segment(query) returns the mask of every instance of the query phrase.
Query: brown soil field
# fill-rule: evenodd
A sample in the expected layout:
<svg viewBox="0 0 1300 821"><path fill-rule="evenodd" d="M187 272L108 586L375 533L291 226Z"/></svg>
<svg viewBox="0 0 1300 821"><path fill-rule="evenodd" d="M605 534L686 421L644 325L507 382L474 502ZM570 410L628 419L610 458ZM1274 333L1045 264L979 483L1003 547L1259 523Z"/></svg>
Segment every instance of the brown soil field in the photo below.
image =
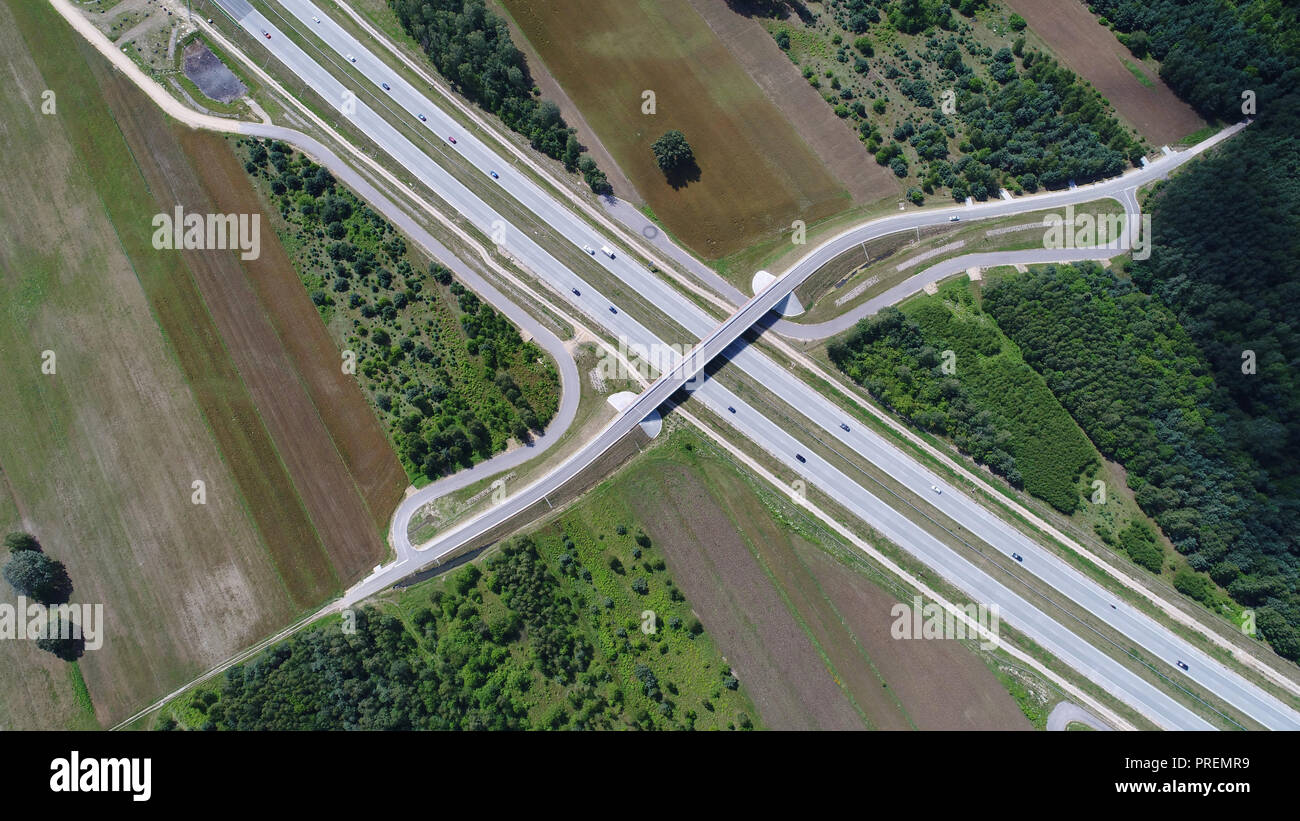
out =
<svg viewBox="0 0 1300 821"><path fill-rule="evenodd" d="M898 641L890 636L892 620L890 610L898 599L865 579L862 574L818 548L805 544L795 547L804 566L812 574L843 617L845 626L863 647L881 677L920 730L1033 730L1022 711L982 660L956 640Z"/></svg>
<svg viewBox="0 0 1300 821"><path fill-rule="evenodd" d="M490 6L494 12L507 21L512 38L524 57L529 73L544 99L553 101L559 106L565 122L576 130L578 138L583 147L606 175L617 196L639 206L644 204L644 199L610 154L577 106L550 72L536 50L499 0L492 0Z"/></svg>
<svg viewBox="0 0 1300 821"><path fill-rule="evenodd" d="M706 259L720 258L788 228L795 218L812 223L848 208L852 200L805 141L686 0L597 0L582 4L539 4L516 0L502 2L583 115L656 216L678 240ZM674 190L656 164L650 145L669 129L681 129L694 149L700 177ZM656 92L655 114L641 113L644 90Z"/></svg>
<svg viewBox="0 0 1300 821"><path fill-rule="evenodd" d="M182 257L221 346L252 401L252 414L242 424L269 433L269 443L286 473L289 486L267 501L270 505L305 506L312 537L288 542L267 541L284 576L309 580L309 590L317 600L340 588L332 561L340 568L348 565L350 552L357 549L344 534L375 537L368 526L368 510L350 518L340 515L343 508L357 512L341 491L349 489L346 479L339 481L335 451L242 271L236 254L228 251L175 252ZM127 81L114 75L102 87L105 97L161 212L170 212L179 204L188 213L211 213L215 210L206 196L189 161L164 116L154 106L148 105ZM203 379L211 372L196 371L191 378Z"/></svg>
<svg viewBox="0 0 1300 821"><path fill-rule="evenodd" d="M0 98L6 145L0 163L0 349L12 360L0 398L0 468L13 503L5 527L20 525L37 536L51 555L66 564L75 587L73 601L104 604L104 647L87 651L74 668L23 642L0 642L0 721L6 728L110 725L288 621L305 607L258 535L293 534L294 519L266 506L279 486L257 459L279 468L277 455L234 423L239 418L258 419L205 314L180 255L156 253L150 245L151 218L158 210L103 99L100 82L112 82L108 65L45 4L8 0L0 5L0 64L15 91ZM40 374L40 353L48 348L58 354L56 374ZM40 114L42 88L56 92L58 114ZM80 704L72 682L79 667L91 700ZM195 478L206 481L206 505L190 502ZM160 333L163 316L172 324Z"/></svg>
<svg viewBox="0 0 1300 821"><path fill-rule="evenodd" d="M664 552L673 575L723 654L735 668L767 726L777 729L839 728L916 729L1032 729L1012 697L980 657L957 641L896 641L889 634L898 597L880 586L864 568L855 567L856 557L839 558L808 539L769 508L730 463L701 454L696 458L664 459L641 472L639 493L629 495L629 502L652 539Z"/></svg>
<svg viewBox="0 0 1300 821"><path fill-rule="evenodd" d="M766 727L785 730L863 729L867 726L834 679L824 660L719 502L688 466L665 463L651 488L628 501L652 540L664 553L673 576L726 660L730 663L755 704Z"/></svg>
<svg viewBox="0 0 1300 821"><path fill-rule="evenodd" d="M1074 0L1006 0L1008 6L1027 20L1030 30L1038 35L1068 68L1088 81L1114 106L1118 113L1155 146L1173 142L1204 127L1206 123L1165 84L1153 70L1142 65L1083 4ZM1140 67L1152 82L1152 87L1144 86L1123 63L1124 59Z"/></svg>
<svg viewBox="0 0 1300 821"><path fill-rule="evenodd" d="M244 269L235 252L183 252L204 302L309 515L325 551L297 550L289 558L294 573L313 572L319 590L336 593L340 584L361 578L385 553L383 542L362 499L292 360L270 320L266 309L280 307L261 304L249 280L260 272ZM137 147L135 159L164 212L179 204L189 213L219 213L199 181L195 168L177 138L179 131L168 128L161 111L110 92L107 98L128 141ZM259 236L262 248L278 244L267 220ZM311 305L299 286L300 300ZM115 84L120 89L127 88L125 79ZM291 267L282 274L297 277ZM330 363L342 361L331 355Z"/></svg>
<svg viewBox="0 0 1300 821"><path fill-rule="evenodd" d="M375 531L386 534L391 516L408 486L405 473L355 379L341 371L341 356L275 233L270 228L273 222L225 138L203 132L187 131L180 134L181 141L216 209L223 213L261 213L264 228L261 255L256 259L242 262L248 278L291 361L369 509Z"/></svg>
<svg viewBox="0 0 1300 821"><path fill-rule="evenodd" d="M903 190L899 179L887 168L877 164L851 126L837 116L818 91L812 87L759 21L734 11L725 0L690 0L691 4L754 80L791 123L797 123L799 133L822 162L848 190L855 204L897 198Z"/></svg>

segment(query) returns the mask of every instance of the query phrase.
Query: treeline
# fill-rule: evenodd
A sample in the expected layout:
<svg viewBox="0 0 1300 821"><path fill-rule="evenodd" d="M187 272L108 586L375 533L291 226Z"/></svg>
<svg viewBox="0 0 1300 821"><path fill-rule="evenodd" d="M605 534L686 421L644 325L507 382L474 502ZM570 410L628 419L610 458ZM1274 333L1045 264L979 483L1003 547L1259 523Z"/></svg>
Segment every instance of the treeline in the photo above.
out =
<svg viewBox="0 0 1300 821"><path fill-rule="evenodd" d="M841 29L829 39L834 51L829 71L815 72L810 54L804 53L803 74L814 87L822 88L822 73L830 80L830 92L822 92L838 116L852 122L877 163L891 169L898 178L916 177L919 183L905 194L916 204L945 187L957 201L996 197L1003 186L1015 193L1088 182L1120 174L1144 155L1142 143L1111 114L1107 101L1072 72L1044 54L1027 48L1024 35L995 51L972 33L977 23L964 21L986 4L977 1L907 0L887 3L864 0L832 0L818 17ZM777 28L773 34L782 49L793 47L789 31ZM920 36L910 52L894 31ZM899 116L892 130L880 125L892 110ZM1011 15L1012 32L1024 30L1024 19ZM852 71L843 81L840 71Z"/></svg>
<svg viewBox="0 0 1300 821"><path fill-rule="evenodd" d="M1078 478L1097 464L1095 451L1037 374L1010 352L1004 352L1002 335L988 317L980 315L964 285L960 290L947 288L939 299L924 299L908 308L907 315L892 306L862 321L846 335L828 345L828 355L838 367L884 405L924 430L951 438L958 448L1017 487L1022 488L1068 514L1079 506ZM956 300L951 308L944 298Z"/></svg>
<svg viewBox="0 0 1300 821"><path fill-rule="evenodd" d="M1102 452L1125 466L1138 503L1186 557L1192 570L1206 572L1242 605L1257 608L1258 626L1280 655L1300 660L1300 634L1296 628L1300 512L1291 487L1271 475L1268 462L1281 461L1294 471L1295 459L1287 454L1264 459L1266 451L1280 452L1279 425L1243 414L1166 301L1091 263L1049 267L1025 275L1007 278L986 292L984 305ZM1175 583L1199 598L1212 601L1208 580L1187 573ZM1173 292L1196 287L1183 265ZM1130 545L1151 541L1132 533L1124 544L1138 561L1150 567ZM1219 306L1216 319L1231 319ZM1243 271L1239 260L1232 272Z"/></svg>
<svg viewBox="0 0 1300 821"><path fill-rule="evenodd" d="M591 189L600 195L612 192L606 177L589 156L585 156L574 130L566 124L555 102L539 100L534 95L534 86L522 54L514 45L506 22L486 8L484 0L389 0L390 5L404 28L423 48L439 72L467 97L500 118L508 127L527 137L534 149L563 162L567 170L581 172Z"/></svg>
<svg viewBox="0 0 1300 821"><path fill-rule="evenodd" d="M695 725L697 712L677 704L693 695L673 682L679 673L667 654L669 635L692 647L703 628L674 614L648 635L614 625L647 606L641 595L622 590L630 600L617 602L601 590L611 573L600 566L584 567L570 539L545 551L531 536L512 541L485 562L485 572L473 563L451 574L422 600L405 603L402 618L365 607L347 629L338 621L300 632L242 665L229 668L216 686L201 689L175 705L164 726L211 730L395 730L688 729ZM720 694L739 685L731 678L718 678L702 706L707 713L738 700ZM640 558L651 542L641 533L617 540L618 550ZM735 718L742 728L752 722L741 712ZM620 588L636 588L635 584L620 578Z"/></svg>
<svg viewBox="0 0 1300 821"><path fill-rule="evenodd" d="M1179 96L1206 118L1234 122L1242 118L1243 91L1255 91L1259 113L1278 108L1280 98L1300 87L1296 56L1298 37L1295 7L1284 8L1274 0L1247 0L1231 3L1220 0L1090 0L1089 7L1111 23L1138 57L1148 53L1160 62L1160 76Z"/></svg>

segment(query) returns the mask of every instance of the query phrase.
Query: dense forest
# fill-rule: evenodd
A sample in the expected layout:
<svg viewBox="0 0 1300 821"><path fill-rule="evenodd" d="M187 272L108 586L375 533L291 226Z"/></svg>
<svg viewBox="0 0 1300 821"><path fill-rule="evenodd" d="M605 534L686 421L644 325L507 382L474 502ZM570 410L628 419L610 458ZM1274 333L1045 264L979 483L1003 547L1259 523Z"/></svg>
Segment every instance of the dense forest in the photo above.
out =
<svg viewBox="0 0 1300 821"><path fill-rule="evenodd" d="M164 726L211 730L442 729L490 730L638 728L642 729L751 728L739 683L710 647L644 534L619 527L616 534L554 534L516 539L485 561L485 573L472 563L409 594L400 616L368 607L357 611L354 629L347 630L336 620L295 634L176 704ZM689 680L683 670L711 668L715 675L704 681ZM582 556L589 547L605 561L584 563ZM642 629L649 612L653 629Z"/></svg>
<svg viewBox="0 0 1300 821"><path fill-rule="evenodd" d="M1102 452L1125 466L1138 503L1187 558L1192 570L1205 571L1241 604L1257 608L1258 624L1280 655L1300 659L1300 637L1294 626L1300 517L1294 498L1274 477L1263 457L1279 448L1277 437L1255 438L1260 422L1241 411L1216 376L1192 337L1161 298L1143 293L1129 280L1091 264L1052 266L1006 279L987 291L984 305ZM1141 564L1150 539L1126 535L1123 545ZM1179 587L1194 587L1200 598L1209 596L1209 584L1182 579Z"/></svg>
<svg viewBox="0 0 1300 821"><path fill-rule="evenodd" d="M1231 3L1220 0L1088 0L1089 7L1115 27L1128 47L1140 58L1149 54L1160 62L1160 77L1185 101L1208 119L1237 120L1242 116L1243 91L1255 91L1259 112L1280 106L1282 97L1300 86L1295 57L1300 50L1300 33L1295 5L1284 6L1280 0L1247 0Z"/></svg>
<svg viewBox="0 0 1300 821"><path fill-rule="evenodd" d="M390 5L404 28L424 49L438 71L468 98L500 118L508 127L529 138L532 147L555 159L561 160L569 171L580 171L593 191L602 194L611 192L606 177L589 156L585 156L574 129L567 126L555 102L537 99L522 53L514 46L507 23L487 8L483 0L390 0Z"/></svg>
<svg viewBox="0 0 1300 821"><path fill-rule="evenodd" d="M905 306L906 314L892 307L859 322L853 330L827 346L831 361L880 402L924 430L951 438L958 448L1003 477L1067 514L1079 506L1078 477L1098 463L1093 448L1041 379L1014 351L1004 351L1004 340L996 325L980 312L966 283L953 283L935 297L921 297Z"/></svg>

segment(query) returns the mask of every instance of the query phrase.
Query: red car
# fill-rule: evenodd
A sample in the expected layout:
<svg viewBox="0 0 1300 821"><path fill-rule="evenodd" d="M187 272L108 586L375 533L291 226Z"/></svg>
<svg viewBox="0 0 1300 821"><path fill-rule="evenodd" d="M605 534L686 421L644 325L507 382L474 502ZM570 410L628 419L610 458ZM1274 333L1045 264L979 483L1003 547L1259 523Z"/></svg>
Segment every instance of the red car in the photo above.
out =
<svg viewBox="0 0 1300 821"><path fill-rule="evenodd" d="M264 36L265 34L266 39L272 39L272 37L270 33L266 31L264 31Z"/></svg>
<svg viewBox="0 0 1300 821"><path fill-rule="evenodd" d="M456 144L457 140L454 136L448 136L449 143Z"/></svg>

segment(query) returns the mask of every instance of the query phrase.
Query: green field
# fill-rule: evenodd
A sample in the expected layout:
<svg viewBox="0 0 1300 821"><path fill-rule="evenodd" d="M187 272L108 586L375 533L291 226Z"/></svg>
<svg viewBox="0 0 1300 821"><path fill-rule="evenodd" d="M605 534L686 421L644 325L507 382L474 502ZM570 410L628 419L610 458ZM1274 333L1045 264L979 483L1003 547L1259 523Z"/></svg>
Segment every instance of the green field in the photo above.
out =
<svg viewBox="0 0 1300 821"><path fill-rule="evenodd" d="M70 572L76 600L106 605L105 647L85 655L78 664L83 685L24 642L4 642L0 676L5 727L87 726L86 693L100 722L111 722L212 664L291 615L313 595L311 573L280 576L275 550L299 550L294 562L310 558L311 525L290 506L296 496L227 357L180 255L158 253L150 246L151 216L160 210L143 179L127 141L132 127L116 120L105 99L123 100L120 82L44 3L9 2L0 6L4 67L22 93L4 95L0 116L6 124L6 149L0 162L5 193L0 208L0 348L13 358L0 399L0 469L25 525ZM57 114L41 114L41 88L56 92ZM207 484L206 505L190 502L196 478ZM43 350L56 354L56 372L42 373Z"/></svg>
<svg viewBox="0 0 1300 821"><path fill-rule="evenodd" d="M1068 515L1082 504L1078 488L1080 477L1100 464L1096 451L1046 385L981 309L973 284L964 279L948 282L936 296L918 296L903 304L900 312L888 310L859 324L858 328L828 346L833 361L887 406L924 429L954 438L958 447L1020 487Z"/></svg>

